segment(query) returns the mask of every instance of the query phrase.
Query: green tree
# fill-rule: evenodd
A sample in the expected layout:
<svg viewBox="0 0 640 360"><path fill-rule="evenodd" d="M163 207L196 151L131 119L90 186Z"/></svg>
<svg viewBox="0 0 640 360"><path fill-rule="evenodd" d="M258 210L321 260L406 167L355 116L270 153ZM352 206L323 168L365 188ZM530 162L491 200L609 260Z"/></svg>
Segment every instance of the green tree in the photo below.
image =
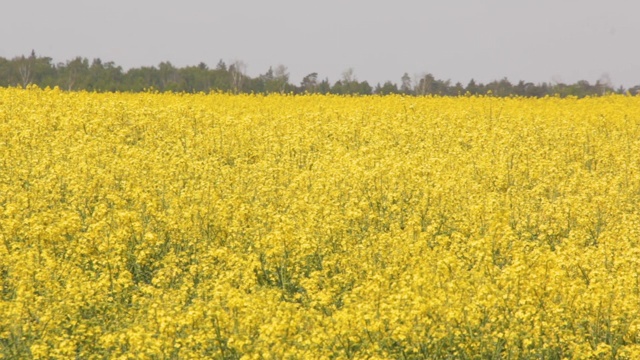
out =
<svg viewBox="0 0 640 360"><path fill-rule="evenodd" d="M130 91L139 92L147 90L151 88L159 89L158 77L158 70L154 66L149 67L131 68L125 75L126 83L124 87L125 89Z"/></svg>
<svg viewBox="0 0 640 360"><path fill-rule="evenodd" d="M90 80L90 72L88 59L79 56L71 60L66 61L66 63L60 64L58 66L58 83L60 87L69 91L82 89L86 89Z"/></svg>
<svg viewBox="0 0 640 360"><path fill-rule="evenodd" d="M476 83L474 79L472 78L469 82L465 90L472 95L475 95L480 94L480 88Z"/></svg>
<svg viewBox="0 0 640 360"><path fill-rule="evenodd" d="M465 89L463 85L459 82L457 82L453 88L451 94L452 95L457 96L464 95L465 91Z"/></svg>
<svg viewBox="0 0 640 360"><path fill-rule="evenodd" d="M342 73L342 79L336 83L331 91L337 94L361 94L363 88L355 76L353 68L349 68Z"/></svg>
<svg viewBox="0 0 640 360"><path fill-rule="evenodd" d="M220 59L216 67L216 70L227 71L227 66L225 62L221 59Z"/></svg>
<svg viewBox="0 0 640 360"><path fill-rule="evenodd" d="M160 83L160 90L167 91L180 91L184 90L183 81L177 68L174 67L171 63L167 61L168 62L161 62L158 67L158 72Z"/></svg>
<svg viewBox="0 0 640 360"><path fill-rule="evenodd" d="M376 93L381 95L398 94L399 92L398 88L396 84L391 82L392 81L386 81L382 86L378 86L376 90Z"/></svg>
<svg viewBox="0 0 640 360"><path fill-rule="evenodd" d="M210 71L207 65L201 62L196 66L189 66L182 68L178 70L181 78L183 82L185 91L194 92L203 92L208 91L211 87L211 80Z"/></svg>
<svg viewBox="0 0 640 360"><path fill-rule="evenodd" d="M373 89L367 81L366 80L364 81L359 83L358 92L356 93L363 95L370 95L373 93Z"/></svg>
<svg viewBox="0 0 640 360"><path fill-rule="evenodd" d="M633 94L638 91L636 86L625 91L624 87L614 88L607 74L603 74L594 85L583 79L573 84L565 84L560 82L535 84L521 81L514 85L506 78L485 84L478 83L472 78L465 88L459 83L452 85L450 80L437 79L431 74L427 73L412 79L404 72L399 86L389 81L373 89L367 81L358 81L352 68L347 69L342 75L341 79L332 86L327 78L318 82L318 74L314 72L304 77L298 88L291 84L286 66L282 65L271 67L265 74L252 78L246 74L246 65L241 61L236 61L229 66L221 59L213 70L201 61L198 65L177 68L169 62L161 62L158 67L147 67L133 68L125 72L114 63L95 59L90 63L86 58L78 57L54 66L50 57L37 56L34 50L27 56L16 56L10 60L0 57L0 86L27 86L32 83L42 87L49 86L58 86L67 90L114 91L141 91L152 88L163 91L183 91L196 92L214 90L238 93L245 92L268 93L308 92L344 94L386 94L397 93L416 95L435 94L445 96L456 96L467 92L473 94L485 94L489 91L495 96L509 96L513 95L539 97L556 94L560 96L575 96L579 97L603 95L611 92Z"/></svg>
<svg viewBox="0 0 640 360"><path fill-rule="evenodd" d="M4 58L0 57L0 86L6 87L11 85L14 83L13 76L13 72L12 70L13 66L12 62Z"/></svg>
<svg viewBox="0 0 640 360"><path fill-rule="evenodd" d="M287 86L289 81L289 74L286 66L279 64L275 68L269 67L268 71L264 74L259 77L263 84L264 92L269 93L283 93L287 90Z"/></svg>
<svg viewBox="0 0 640 360"><path fill-rule="evenodd" d="M227 92L232 90L232 78L230 73L227 69L223 62L224 67L221 67L219 63L215 70L211 71L209 76L211 80L212 85L212 89Z"/></svg>
<svg viewBox="0 0 640 360"><path fill-rule="evenodd" d="M303 78L300 86L302 91L309 93L313 93L317 92L318 88L318 73L314 72L307 75Z"/></svg>
<svg viewBox="0 0 640 360"><path fill-rule="evenodd" d="M405 72L401 78L401 84L400 91L404 94L413 94L412 84L411 79L411 77Z"/></svg>
<svg viewBox="0 0 640 360"><path fill-rule="evenodd" d="M504 97L509 95L513 93L513 86L506 77L498 81L494 81L486 85L486 89L491 91L494 96Z"/></svg>
<svg viewBox="0 0 640 360"><path fill-rule="evenodd" d="M628 89L629 94L634 95L640 95L640 85L636 85Z"/></svg>
<svg viewBox="0 0 640 360"><path fill-rule="evenodd" d="M322 94L326 94L331 93L332 89L332 86L331 86L328 78L324 78L318 85L318 93Z"/></svg>

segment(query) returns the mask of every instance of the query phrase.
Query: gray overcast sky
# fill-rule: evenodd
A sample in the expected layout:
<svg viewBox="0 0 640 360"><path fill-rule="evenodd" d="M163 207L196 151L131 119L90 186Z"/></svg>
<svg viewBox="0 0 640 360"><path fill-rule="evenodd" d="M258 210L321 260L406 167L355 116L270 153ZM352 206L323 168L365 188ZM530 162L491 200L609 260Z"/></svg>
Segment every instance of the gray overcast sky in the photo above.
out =
<svg viewBox="0 0 640 360"><path fill-rule="evenodd" d="M484 83L507 76L513 83L520 79L533 82L556 81L570 83L583 79L594 82L607 74L614 85L629 87L640 83L640 0L512 0L392 1L332 0L314 1L274 0L270 1L130 0L91 1L86 0L23 0L3 2L0 12L0 57L11 58L35 50L37 54L49 56L57 63L79 56L112 61L124 68L155 65L162 61L171 61L175 66L195 65L202 61L214 68L220 58L228 63L236 59L245 61L249 76L265 73L270 65L284 64L289 69L292 82L298 83L304 75L314 72L335 82L347 68L353 68L358 80L368 80L372 85L389 80L399 82L404 71L413 76L429 71L437 78L463 82L465 86L472 77Z"/></svg>

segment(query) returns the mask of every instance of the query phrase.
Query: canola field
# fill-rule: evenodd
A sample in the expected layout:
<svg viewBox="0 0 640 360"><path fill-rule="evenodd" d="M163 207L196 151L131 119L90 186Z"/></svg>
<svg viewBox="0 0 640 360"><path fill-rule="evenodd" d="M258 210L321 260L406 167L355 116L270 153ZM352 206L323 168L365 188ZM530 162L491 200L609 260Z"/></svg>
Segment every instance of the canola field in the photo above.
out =
<svg viewBox="0 0 640 360"><path fill-rule="evenodd" d="M200 94L120 94L74 93L32 87L0 89L0 358L88 359L640 359L640 97L614 96L581 99L548 97L543 99L476 97L369 97Z"/></svg>

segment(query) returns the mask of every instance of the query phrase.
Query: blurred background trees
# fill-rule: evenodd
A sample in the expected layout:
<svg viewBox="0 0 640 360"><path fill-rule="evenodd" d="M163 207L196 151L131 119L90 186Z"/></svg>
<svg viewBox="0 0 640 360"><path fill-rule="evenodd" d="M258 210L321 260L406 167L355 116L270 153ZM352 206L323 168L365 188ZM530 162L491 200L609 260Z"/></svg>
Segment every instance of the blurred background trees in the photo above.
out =
<svg viewBox="0 0 640 360"><path fill-rule="evenodd" d="M396 82L389 81L373 86L366 81L359 81L352 67L344 71L341 78L332 83L327 77L321 80L317 72L311 72L303 78L299 85L291 83L288 68L281 64L269 68L265 73L252 78L246 73L247 65L239 59L228 65L221 59L213 69L203 62L196 65L179 68L167 61L154 66L143 66L126 70L112 62L99 59L91 60L79 56L65 62L54 64L51 57L41 56L32 51L28 56L23 55L8 59L0 57L0 86L6 87L11 86L26 87L32 83L42 87L55 87L69 91L106 91L137 92L149 90L181 92L203 92L216 91L240 93L311 93L357 95L386 94L399 94L419 96L434 95L444 96L475 95L543 97L549 95L585 97L616 93L640 94L640 84L626 89L622 87L614 88L606 73L594 85L583 79L573 84L566 84L558 81L533 84L522 80L515 83L506 78L484 84L471 79L466 86L460 83L452 84L450 80L438 79L428 72L412 76L405 72Z"/></svg>

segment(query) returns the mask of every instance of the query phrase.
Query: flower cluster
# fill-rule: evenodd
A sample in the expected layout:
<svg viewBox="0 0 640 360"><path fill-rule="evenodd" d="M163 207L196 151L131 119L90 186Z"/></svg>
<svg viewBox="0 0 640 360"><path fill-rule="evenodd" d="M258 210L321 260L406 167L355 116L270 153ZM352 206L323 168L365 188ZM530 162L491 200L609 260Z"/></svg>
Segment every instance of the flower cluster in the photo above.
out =
<svg viewBox="0 0 640 360"><path fill-rule="evenodd" d="M104 94L32 88L0 90L0 358L135 358L316 359L453 358L640 358L640 97L610 96L596 98L372 97L199 94Z"/></svg>

